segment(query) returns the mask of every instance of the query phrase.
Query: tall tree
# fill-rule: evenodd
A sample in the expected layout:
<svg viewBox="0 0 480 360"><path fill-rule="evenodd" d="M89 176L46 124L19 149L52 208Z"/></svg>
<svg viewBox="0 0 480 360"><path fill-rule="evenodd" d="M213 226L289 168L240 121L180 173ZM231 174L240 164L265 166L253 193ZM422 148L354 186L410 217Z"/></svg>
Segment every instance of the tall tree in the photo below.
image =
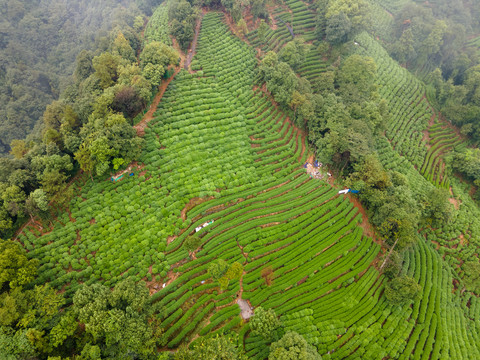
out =
<svg viewBox="0 0 480 360"><path fill-rule="evenodd" d="M156 343L160 334L160 330L156 321L152 316L152 310L149 300L149 293L144 283L137 283L132 279L126 279L116 285L112 291L103 285L97 284L83 287L76 292L73 299L73 310L79 322L84 325L84 346L82 352L90 353L93 351L100 352L102 357L115 358L124 358L131 357L139 359L149 359L156 351Z"/></svg>
<svg viewBox="0 0 480 360"><path fill-rule="evenodd" d="M271 360L287 360L291 359L302 360L321 360L322 358L318 353L315 347L307 343L307 341L299 334L293 331L289 331L278 341L273 343L270 347L270 353L268 359Z"/></svg>
<svg viewBox="0 0 480 360"><path fill-rule="evenodd" d="M277 335L277 329L280 329L281 323L273 309L264 310L262 306L255 309L254 315L250 319L250 327L252 330L252 334L260 336L269 341L275 340Z"/></svg>

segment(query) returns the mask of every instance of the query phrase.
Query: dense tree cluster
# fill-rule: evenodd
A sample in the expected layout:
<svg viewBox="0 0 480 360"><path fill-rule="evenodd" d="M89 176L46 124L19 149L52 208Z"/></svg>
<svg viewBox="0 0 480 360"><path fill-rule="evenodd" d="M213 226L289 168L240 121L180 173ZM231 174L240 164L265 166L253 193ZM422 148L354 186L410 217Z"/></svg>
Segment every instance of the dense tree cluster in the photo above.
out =
<svg viewBox="0 0 480 360"><path fill-rule="evenodd" d="M75 68L75 58L84 49L98 49L102 52L108 43L108 31L114 28L132 27L136 17L141 16L142 12L150 13L155 0L139 1L129 0L115 1L111 0L101 1L66 2L55 0L43 0L35 2L23 2L15 0L3 1L0 10L0 153L7 153L12 139L23 139L33 131L37 135L40 129L39 122L47 104L58 98L71 82L70 77ZM130 32L124 35L130 42L136 35Z"/></svg>
<svg viewBox="0 0 480 360"><path fill-rule="evenodd" d="M37 272L37 260L28 260L24 250L18 243L0 240L0 358L5 359L13 359L46 358L50 356L65 357L75 355L80 359L114 358L119 359L133 357L139 359L152 359L156 351L156 344L161 338L160 324L153 315L153 309L150 303L148 290L143 283L135 283L131 278L118 283L113 290L99 284L81 287L73 296L73 306L65 307L67 303L63 295L46 285L34 285Z"/></svg>
<svg viewBox="0 0 480 360"><path fill-rule="evenodd" d="M170 34L174 36L178 42L182 50L187 50L194 36L196 21L201 11L200 8L203 6L210 8L224 10L230 14L234 22L244 34L247 32L246 24L243 18L245 13L249 11L255 19L259 18L264 19L268 19L268 13L266 9L267 0L182 0L170 2L169 13Z"/></svg>
<svg viewBox="0 0 480 360"><path fill-rule="evenodd" d="M344 43L351 38L354 34L364 30L369 30L371 26L371 15L368 2L364 0L357 1L351 0L316 0L313 5L317 12L316 19L316 35L319 40L326 39L330 44L335 45Z"/></svg>
<svg viewBox="0 0 480 360"><path fill-rule="evenodd" d="M262 307L257 307L253 316L250 320L250 327L252 330L252 334L261 336L265 339L270 342L277 339L278 335L277 331L282 325L276 314L273 309L266 310Z"/></svg>
<svg viewBox="0 0 480 360"><path fill-rule="evenodd" d="M291 359L306 360L321 360L322 358L318 353L315 347L307 343L307 342L302 336L295 332L291 331L285 334L281 339L276 342L272 343L270 349L269 360L287 360Z"/></svg>
<svg viewBox="0 0 480 360"><path fill-rule="evenodd" d="M179 56L170 46L157 42L150 42L142 52L139 30L134 29L125 23L122 29L116 27L100 45L96 54L85 50L79 53L73 78L74 83L66 87L59 99L51 102L44 111L42 121L39 125L39 136L29 140L12 140L11 145L11 153L15 158L0 158L0 187L2 194L0 198L0 233L6 234L16 223L28 216L48 214L47 204L56 197L56 203L60 205L69 199L69 193L65 192L67 179L79 168L92 175L103 175L111 168L116 169L123 164L127 164L139 155L141 140L131 126L132 120L150 101L154 89L160 82L169 66L178 64ZM137 63L136 53L139 53L140 64Z"/></svg>

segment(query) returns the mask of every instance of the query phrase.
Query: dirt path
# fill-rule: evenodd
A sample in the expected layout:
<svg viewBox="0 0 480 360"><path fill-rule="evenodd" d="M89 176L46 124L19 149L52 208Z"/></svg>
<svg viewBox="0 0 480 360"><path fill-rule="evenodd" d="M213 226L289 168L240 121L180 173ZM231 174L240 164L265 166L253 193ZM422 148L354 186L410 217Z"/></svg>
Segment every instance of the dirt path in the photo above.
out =
<svg viewBox="0 0 480 360"><path fill-rule="evenodd" d="M172 38L173 46L177 51L179 53L180 61L179 65L175 69L174 74L160 85L159 90L154 99L148 111L144 116L140 122L134 126L138 136L144 136L146 127L150 121L154 118L154 114L167 88L170 83L174 78L181 70L183 68L187 69L191 74L192 72L189 68L190 64L195 53L196 46L201 25L202 20L207 11L204 8L200 17L197 22L194 38L187 56L180 49L178 44L175 39Z"/></svg>
<svg viewBox="0 0 480 360"><path fill-rule="evenodd" d="M243 319L249 319L252 315L253 317L254 313L252 309L248 303L247 300L242 299L238 299L237 302L241 310L241 315Z"/></svg>
<svg viewBox="0 0 480 360"><path fill-rule="evenodd" d="M159 90L154 99L149 109L140 122L134 126L138 136L144 136L145 132L145 129L150 121L154 118L154 114L168 86L181 69L181 66L178 66L175 70L173 75L165 81L160 85Z"/></svg>
<svg viewBox="0 0 480 360"><path fill-rule="evenodd" d="M358 224L358 226L362 227L366 236L371 237L373 241L377 243L378 244L383 246L383 242L380 240L376 238L374 230L371 224L370 223L365 209L358 199L358 198L348 193L347 196L349 199L354 205L362 215L362 223Z"/></svg>
<svg viewBox="0 0 480 360"><path fill-rule="evenodd" d="M197 20L197 24L196 25L194 38L185 60L184 68L188 71L193 57L195 55L199 32L201 27L201 25L203 18L206 13L206 9L202 9L202 13Z"/></svg>
<svg viewBox="0 0 480 360"><path fill-rule="evenodd" d="M187 218L187 212L192 209L196 206L204 202L215 198L212 196L211 196L203 198L197 197L192 198L185 206L181 212L181 218L184 222Z"/></svg>

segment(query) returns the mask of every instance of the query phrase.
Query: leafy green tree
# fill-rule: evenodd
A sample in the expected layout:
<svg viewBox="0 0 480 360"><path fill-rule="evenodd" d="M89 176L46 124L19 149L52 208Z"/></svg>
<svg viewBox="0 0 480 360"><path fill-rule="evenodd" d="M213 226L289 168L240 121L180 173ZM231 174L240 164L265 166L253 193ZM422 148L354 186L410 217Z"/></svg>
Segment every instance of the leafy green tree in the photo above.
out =
<svg viewBox="0 0 480 360"><path fill-rule="evenodd" d="M48 201L47 194L41 189L36 189L30 193L25 203L26 210L32 219L37 214L41 214L47 212L48 208Z"/></svg>
<svg viewBox="0 0 480 360"><path fill-rule="evenodd" d="M329 20L335 16L342 14L348 19L351 25L352 30L356 32L363 30L368 30L371 25L370 11L370 7L367 1L363 0L331 0L328 4L328 8L326 14L326 18Z"/></svg>
<svg viewBox="0 0 480 360"><path fill-rule="evenodd" d="M77 328L77 323L71 316L70 312L59 312L65 302L63 296L52 289L48 285L29 287L30 283L36 278L38 260L28 260L24 249L18 243L0 240L0 358L30 358L34 356L44 358L48 355L60 350L67 339L72 337Z"/></svg>
<svg viewBox="0 0 480 360"><path fill-rule="evenodd" d="M412 206L412 213L409 213L407 208L398 203L398 199L392 196L389 196L386 201L391 200L391 204L387 203L381 207L377 208L374 217L374 221L378 221L382 218L382 221L378 227L378 231L387 244L393 247L396 246L400 249L406 248L416 242L416 230L418 223L418 221L413 214L418 214L415 201L411 199L409 201Z"/></svg>
<svg viewBox="0 0 480 360"><path fill-rule="evenodd" d="M466 71L465 88L467 92L467 97L468 101L480 107L480 65L477 65L470 68Z"/></svg>
<svg viewBox="0 0 480 360"><path fill-rule="evenodd" d="M23 140L12 140L11 144L10 145L11 148L10 153L11 154L17 159L21 159L28 151L27 143Z"/></svg>
<svg viewBox="0 0 480 360"><path fill-rule="evenodd" d="M0 197L3 202L3 206L6 211L12 216L17 216L22 217L24 214L24 204L26 197L25 193L17 186L15 185L8 186L4 184L0 184Z"/></svg>
<svg viewBox="0 0 480 360"><path fill-rule="evenodd" d="M112 54L113 53L105 52L98 56L94 57L92 61L93 67L95 70L95 76L99 79L101 88L105 89L113 85L117 81L118 77L118 70L119 66L122 62L121 56Z"/></svg>
<svg viewBox="0 0 480 360"><path fill-rule="evenodd" d="M257 31L258 35L259 38L262 43L265 43L265 37L267 32L269 28L265 21L263 19L261 20Z"/></svg>
<svg viewBox="0 0 480 360"><path fill-rule="evenodd" d="M235 261L227 270L225 275L229 280L240 279L243 274L243 266L239 262Z"/></svg>
<svg viewBox="0 0 480 360"><path fill-rule="evenodd" d="M212 277L215 281L219 279L224 275L228 268L228 264L222 259L217 259L209 264L208 268L208 272Z"/></svg>
<svg viewBox="0 0 480 360"><path fill-rule="evenodd" d="M279 60L285 62L290 65L291 69L296 69L300 65L305 62L306 55L308 48L308 46L302 38L296 37L295 39L289 42L278 52L278 56Z"/></svg>
<svg viewBox="0 0 480 360"><path fill-rule="evenodd" d="M144 68L143 70L143 74L146 79L150 81L152 85L156 86L160 85L162 79L165 73L165 69L162 65L158 64L147 63Z"/></svg>
<svg viewBox="0 0 480 360"><path fill-rule="evenodd" d="M401 276L393 279L386 284L385 289L385 295L388 301L393 304L397 305L401 305L410 302L415 299L419 297L422 289L420 285L416 281L414 278L406 276Z"/></svg>
<svg viewBox="0 0 480 360"><path fill-rule="evenodd" d="M165 68L170 65L174 65L178 64L179 60L179 55L176 50L169 46L163 43L156 41L152 41L146 45L141 54L140 57L142 67L144 67L148 64L159 65L163 66Z"/></svg>
<svg viewBox="0 0 480 360"><path fill-rule="evenodd" d="M264 19L268 19L268 12L266 8L266 0L252 0L250 1L251 5L251 12L254 18L255 19L259 18Z"/></svg>
<svg viewBox="0 0 480 360"><path fill-rule="evenodd" d="M74 74L74 79L79 83L84 80L88 78L92 73L93 75L94 70L92 62L93 57L90 52L86 50L82 50L77 56L76 61L76 66Z"/></svg>
<svg viewBox="0 0 480 360"><path fill-rule="evenodd" d="M248 28L246 23L244 19L242 17L237 23L237 27L239 31L240 35L241 36L245 36L248 32Z"/></svg>
<svg viewBox="0 0 480 360"><path fill-rule="evenodd" d="M301 92L305 92L301 87L305 88L308 90L310 86L307 80L302 81L301 82L288 64L279 60L277 54L271 51L265 55L265 56L257 69L260 80L266 83L267 90L271 92L277 102L283 106L288 106L291 101L293 92L297 89Z"/></svg>
<svg viewBox="0 0 480 360"><path fill-rule="evenodd" d="M59 311L64 302L63 296L57 293L47 285L42 286L37 286L33 289L29 290L24 290L20 287L4 293L0 295L0 314L10 314L1 318L3 333L0 340L10 343L6 348L1 347L0 353L8 356L19 355L25 358L40 354L44 357L52 353L63 344L66 339L72 336L78 326L75 321L70 322L68 327L61 329L66 323L59 323L64 315Z"/></svg>
<svg viewBox="0 0 480 360"><path fill-rule="evenodd" d="M425 216L433 222L439 224L447 223L451 220L453 213L452 206L449 201L449 192L445 189L432 188L428 194L426 199L425 206Z"/></svg>
<svg viewBox="0 0 480 360"><path fill-rule="evenodd" d="M430 33L424 41L419 54L421 62L426 61L429 56L434 55L440 50L443 43L443 38L445 34L447 27L445 21L441 20L437 20L434 25Z"/></svg>
<svg viewBox="0 0 480 360"><path fill-rule="evenodd" d="M378 193L383 191L392 186L392 182L390 176L381 164L377 156L372 154L365 157L362 162L355 164L354 169L347 180L347 185L354 189L361 191L360 196L363 201L365 201L371 205L376 205L377 201L374 200L380 195Z"/></svg>
<svg viewBox="0 0 480 360"><path fill-rule="evenodd" d="M315 347L307 343L307 341L299 334L289 330L281 339L276 342L272 343L270 347L269 360L288 360L292 359L301 360L321 360L322 358L318 353Z"/></svg>
<svg viewBox="0 0 480 360"><path fill-rule="evenodd" d="M405 29L402 34L399 40L395 43L394 48L394 55L400 63L404 64L408 61L415 59L417 55L415 50L412 30L409 26L409 28Z"/></svg>
<svg viewBox="0 0 480 360"><path fill-rule="evenodd" d="M327 25L326 13L328 8L328 4L329 0L317 0L315 1L314 1L313 5L316 10L315 27L315 33L317 40L318 40L322 41L325 36L325 32Z"/></svg>
<svg viewBox="0 0 480 360"><path fill-rule="evenodd" d="M5 241L0 239L0 290L9 289L14 289L25 285L33 281L37 273L38 260L34 259L29 260L26 255L25 252L18 243L11 241Z"/></svg>
<svg viewBox="0 0 480 360"><path fill-rule="evenodd" d="M250 326L253 335L258 335L269 341L275 340L277 335L277 329L281 328L281 323L273 309L266 310L261 307L257 307L254 312L254 315L250 319Z"/></svg>
<svg viewBox="0 0 480 360"><path fill-rule="evenodd" d="M243 267L239 262L235 262L230 266L229 266L223 276L218 279L222 289L227 289L228 285L231 280L236 280L240 279L243 274Z"/></svg>
<svg viewBox="0 0 480 360"><path fill-rule="evenodd" d="M326 40L330 43L335 45L343 43L347 41L350 34L352 30L352 25L350 19L342 12L341 12L328 18L325 32Z"/></svg>
<svg viewBox="0 0 480 360"><path fill-rule="evenodd" d="M157 338L160 334L157 322L152 317L152 311L149 300L149 293L144 283L135 283L133 279L126 279L116 285L112 291L103 285L97 284L82 287L75 294L73 300L73 310L79 322L84 325L84 338L82 354L98 354L97 346L101 353L102 357L115 358L122 358L133 357L139 359L149 359L156 351Z"/></svg>
<svg viewBox="0 0 480 360"><path fill-rule="evenodd" d="M48 171L44 172L41 178L41 182L42 188L47 195L51 198L62 190L64 189L66 183L67 177L66 175L57 170Z"/></svg>
<svg viewBox="0 0 480 360"><path fill-rule="evenodd" d="M476 148L469 148L461 152L455 152L451 163L452 167L457 170L465 174L474 181L480 179L480 149Z"/></svg>
<svg viewBox="0 0 480 360"><path fill-rule="evenodd" d="M313 81L312 84L312 88L316 90L316 92L323 93L333 93L334 91L334 85L335 73L332 71L326 71L319 74L318 79Z"/></svg>
<svg viewBox="0 0 480 360"><path fill-rule="evenodd" d="M182 244L184 248L189 254L194 252L195 251L201 246L202 242L200 238L198 236L194 235L189 235L191 236L187 236Z"/></svg>
<svg viewBox="0 0 480 360"><path fill-rule="evenodd" d="M194 7L192 7L190 3L185 0L181 0L179 1L172 2L169 8L170 32L173 36L175 36L182 50L186 50L193 38L194 34L194 29L196 18L196 12Z"/></svg>
<svg viewBox="0 0 480 360"><path fill-rule="evenodd" d="M399 252L395 251L391 251L393 252L389 252L388 257L385 262L385 264L383 270L383 274L387 276L387 277L391 279L397 277L400 272L402 268L402 257Z"/></svg>
<svg viewBox="0 0 480 360"><path fill-rule="evenodd" d="M477 259L477 261L466 261L463 265L464 275L464 279L465 285L468 289L473 291L478 294L480 291L480 263Z"/></svg>
<svg viewBox="0 0 480 360"><path fill-rule="evenodd" d="M119 31L117 36L113 42L112 51L114 54L118 54L119 55L124 59L128 60L129 61L135 61L135 54L130 44L121 31Z"/></svg>
<svg viewBox="0 0 480 360"><path fill-rule="evenodd" d="M338 88L338 92L342 99L348 103L362 103L375 97L376 88L376 65L372 57L355 54L348 57L343 63L336 73L335 81Z"/></svg>
<svg viewBox="0 0 480 360"><path fill-rule="evenodd" d="M134 129L128 123L123 115L110 113L104 118L91 118L88 124L83 127L81 134L83 141L79 149L75 154L75 158L79 163L81 168L85 171L90 173L94 170L98 175L102 175L106 173L115 158L123 158L128 163L138 156L141 148L140 146L142 139L138 138Z"/></svg>
<svg viewBox="0 0 480 360"><path fill-rule="evenodd" d="M0 208L0 234L3 233L5 233L12 228L13 223L12 218L4 208Z"/></svg>

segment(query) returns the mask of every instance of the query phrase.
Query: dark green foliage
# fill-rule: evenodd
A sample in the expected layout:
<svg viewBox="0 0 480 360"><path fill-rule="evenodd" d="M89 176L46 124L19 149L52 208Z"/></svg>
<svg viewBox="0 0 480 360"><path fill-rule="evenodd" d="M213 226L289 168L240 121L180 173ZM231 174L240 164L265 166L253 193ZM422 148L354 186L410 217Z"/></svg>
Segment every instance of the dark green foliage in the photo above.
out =
<svg viewBox="0 0 480 360"><path fill-rule="evenodd" d="M383 271L384 275L391 279L397 277L400 272L402 268L402 254L396 251L392 251L389 256L384 266Z"/></svg>
<svg viewBox="0 0 480 360"><path fill-rule="evenodd" d="M0 10L0 56L1 60L0 77L0 153L5 153L9 150L8 146L13 139L24 139L39 122L46 105L58 98L71 82L69 76L75 73L75 80L79 82L87 78L92 72L90 53L84 50L95 48L95 39L99 40L115 25L133 25L133 15L140 13L133 0L118 1L108 0L100 2L88 1L79 4L54 0L44 0L33 3L24 3L14 0L4 1ZM75 70L75 59L78 55L78 63Z"/></svg>
<svg viewBox="0 0 480 360"><path fill-rule="evenodd" d="M209 264L208 268L208 272L213 279L216 280L220 279L225 273L228 268L228 264L224 261L226 260L218 259Z"/></svg>
<svg viewBox="0 0 480 360"><path fill-rule="evenodd" d="M279 61L282 61L288 64L293 69L295 69L305 61L305 58L308 47L305 43L303 39L297 37L292 41L288 42L278 53L278 57Z"/></svg>
<svg viewBox="0 0 480 360"><path fill-rule="evenodd" d="M0 239L0 291L6 289L13 289L24 286L33 281L37 273L37 267L38 261L33 259L29 260L26 256L25 250L17 243L10 241L5 241Z"/></svg>
<svg viewBox="0 0 480 360"><path fill-rule="evenodd" d="M338 70L335 77L335 82L338 89L338 93L347 104L359 104L372 99L376 96L375 92L377 87L376 74L377 73L376 66L373 58L355 54L348 57L342 64Z"/></svg>
<svg viewBox="0 0 480 360"><path fill-rule="evenodd" d="M448 190L444 189L433 188L427 195L425 206L425 217L430 219L435 224L444 224L448 223L451 219L453 214L453 206L449 202L449 195Z"/></svg>
<svg viewBox="0 0 480 360"><path fill-rule="evenodd" d="M281 325L281 323L273 309L266 310L261 307L257 307L253 315L250 320L250 327L254 335L259 335L265 339L270 342L275 340L277 337L277 330Z"/></svg>
<svg viewBox="0 0 480 360"><path fill-rule="evenodd" d="M346 42L350 33L352 29L351 23L347 16L342 12L334 15L328 19L325 33L326 35L326 40L332 44L340 44Z"/></svg>
<svg viewBox="0 0 480 360"><path fill-rule="evenodd" d="M148 290L143 283L136 283L130 278L117 284L112 291L103 285L97 284L83 287L77 291L73 299L73 310L81 324L84 324L86 344L82 351L92 352L92 346L98 346L102 355L107 357L122 358L129 356L134 356L139 359L147 359L156 352L156 339L153 335L158 336L155 321L151 322L151 310L148 299Z"/></svg>
<svg viewBox="0 0 480 360"><path fill-rule="evenodd" d="M170 33L175 36L182 50L186 50L193 38L194 34L194 30L196 18L196 12L194 7L192 7L190 3L185 0L171 2L169 10L170 28Z"/></svg>
<svg viewBox="0 0 480 360"><path fill-rule="evenodd" d="M195 235L191 235L186 237L183 243L183 247L190 253L193 252L199 248L201 244L202 243L200 238L199 237Z"/></svg>
<svg viewBox="0 0 480 360"><path fill-rule="evenodd" d="M288 360L292 359L305 360L321 360L322 358L318 353L314 346L310 345L302 336L295 332L289 331L278 341L273 343L270 347L270 353L268 357L269 360Z"/></svg>
<svg viewBox="0 0 480 360"><path fill-rule="evenodd" d="M393 279L388 282L385 288L385 295L388 300L393 304L397 305L401 305L414 300L419 297L422 290L422 288L415 279L407 276L401 276Z"/></svg>
<svg viewBox="0 0 480 360"><path fill-rule="evenodd" d="M468 289L478 294L480 291L480 262L477 260L473 261L466 261L463 267L465 274L464 281L467 288Z"/></svg>

